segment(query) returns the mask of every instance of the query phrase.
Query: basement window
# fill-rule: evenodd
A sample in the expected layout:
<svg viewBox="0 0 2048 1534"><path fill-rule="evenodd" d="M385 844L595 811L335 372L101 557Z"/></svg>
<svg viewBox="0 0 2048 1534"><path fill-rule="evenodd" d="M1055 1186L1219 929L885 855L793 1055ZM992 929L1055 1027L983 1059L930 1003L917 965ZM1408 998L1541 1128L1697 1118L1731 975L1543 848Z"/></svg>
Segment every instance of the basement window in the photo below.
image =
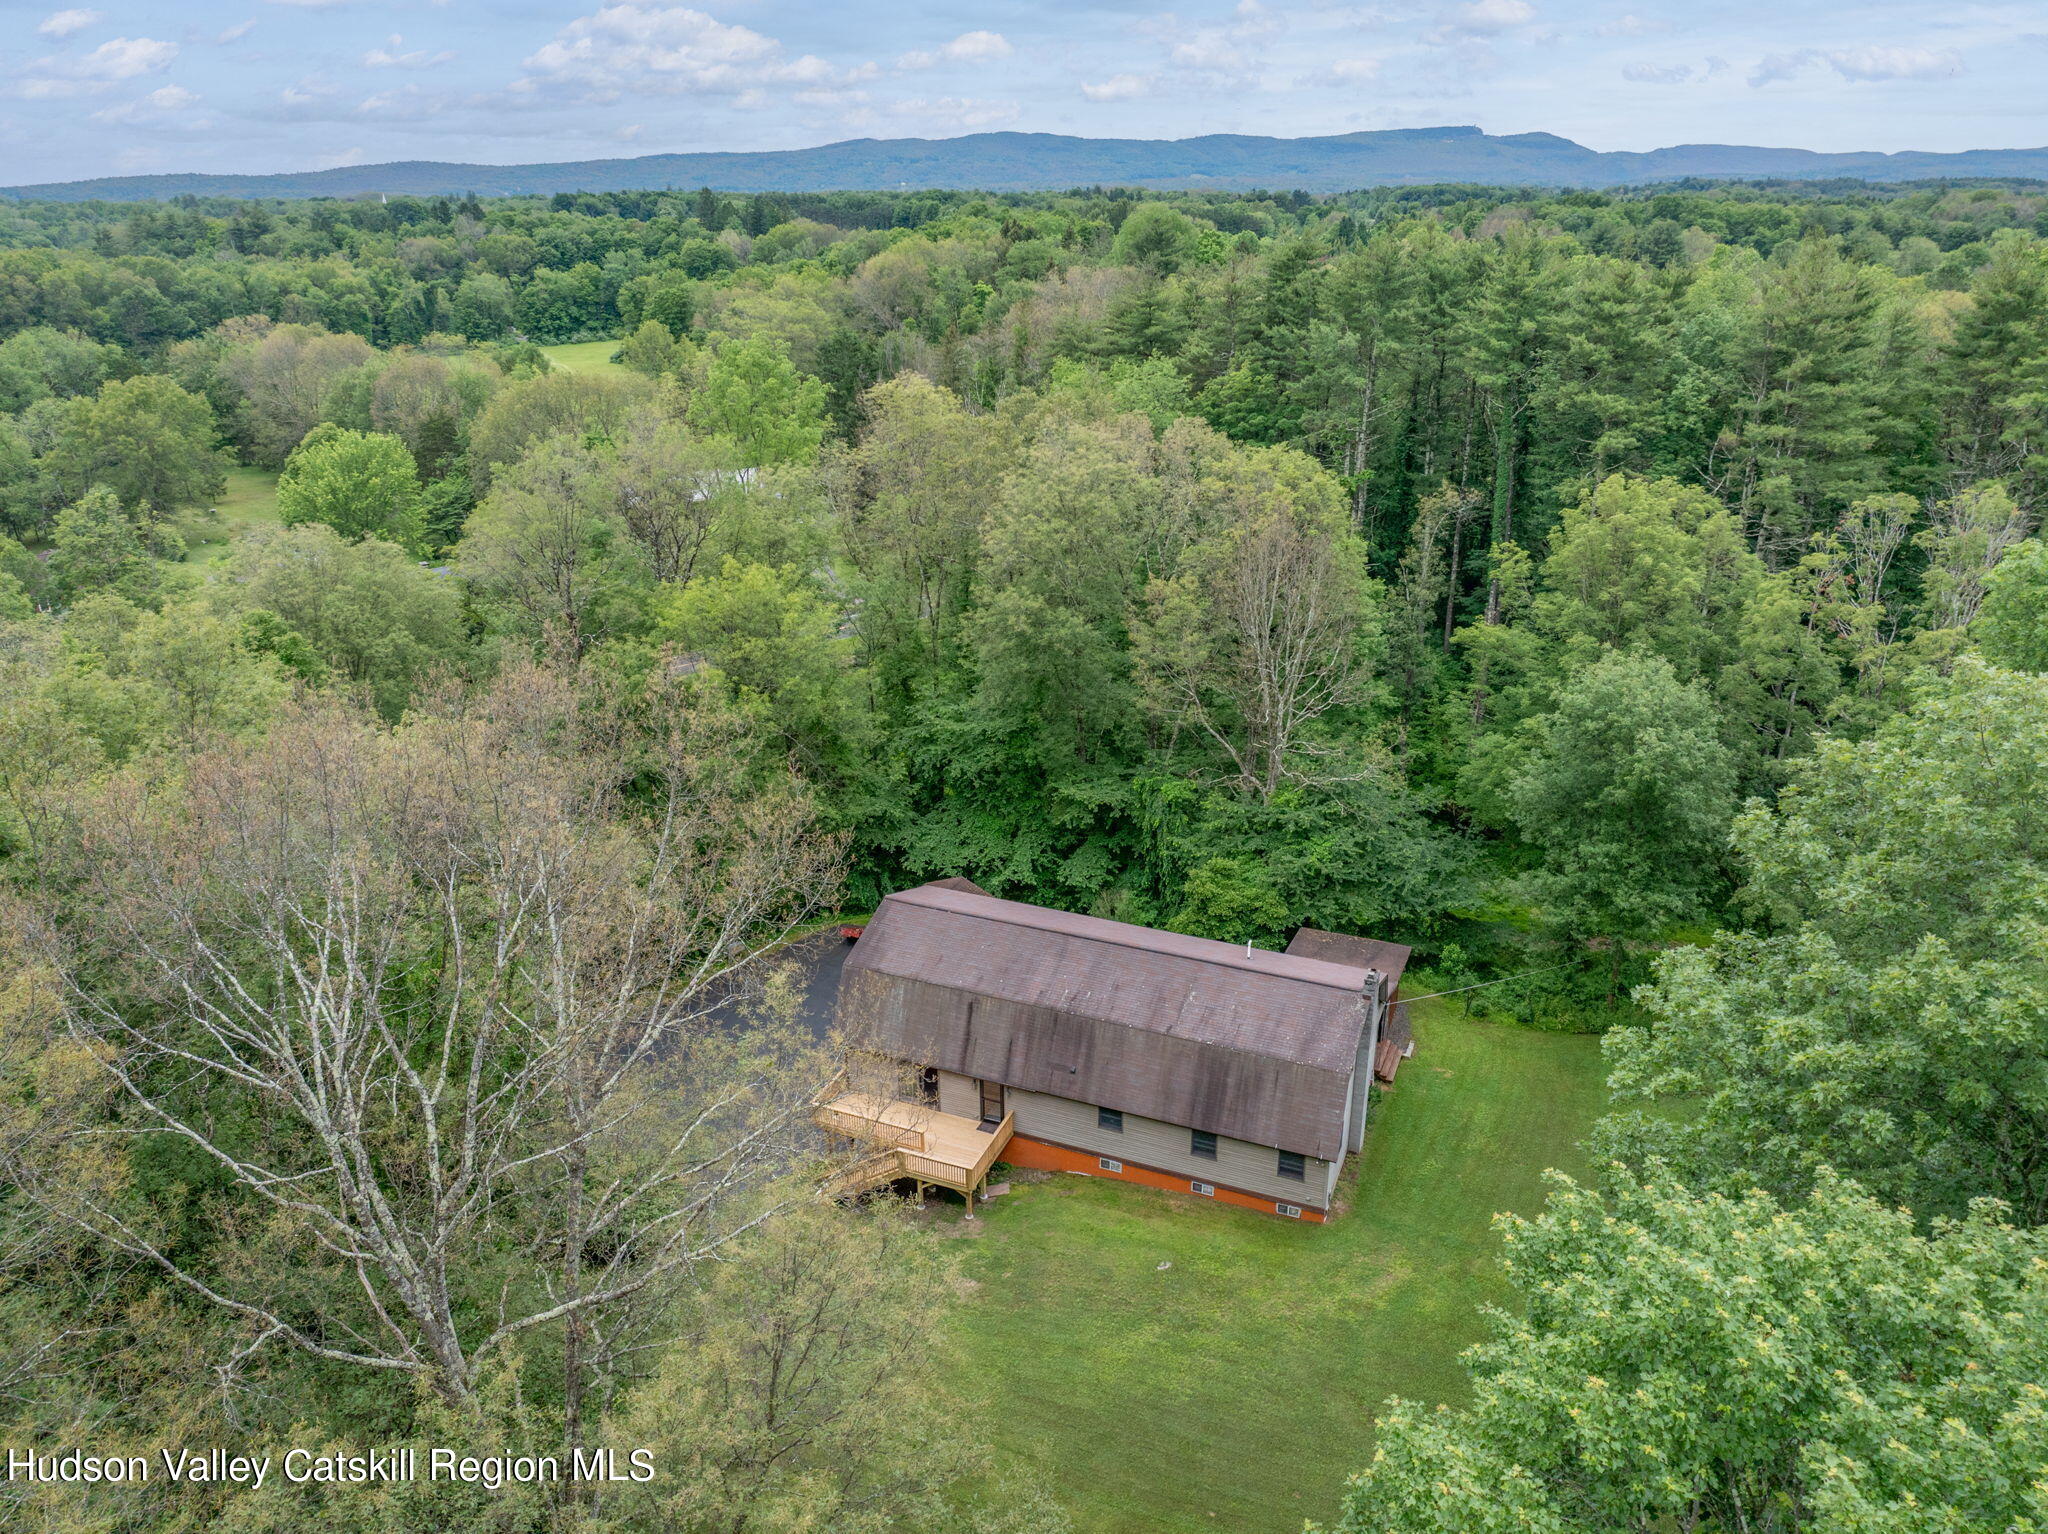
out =
<svg viewBox="0 0 2048 1534"><path fill-rule="evenodd" d="M1122 1111L1098 1107L1098 1126L1103 1129L1119 1133L1124 1131L1124 1117Z"/></svg>
<svg viewBox="0 0 2048 1534"><path fill-rule="evenodd" d="M1301 1154L1282 1151L1278 1153L1277 1173L1280 1177L1292 1180L1305 1180L1305 1157Z"/></svg>
<svg viewBox="0 0 2048 1534"><path fill-rule="evenodd" d="M1196 1130L1192 1130L1190 1140L1190 1154L1194 1157L1213 1160L1217 1159L1217 1137L1215 1133Z"/></svg>
<svg viewBox="0 0 2048 1534"><path fill-rule="evenodd" d="M1214 1197L1216 1192L1215 1185L1202 1181L1195 1180L1190 1182L1190 1189L1192 1193L1202 1196Z"/></svg>
<svg viewBox="0 0 2048 1534"><path fill-rule="evenodd" d="M1277 1214L1285 1217L1299 1219L1303 1213L1300 1206L1284 1203L1276 1203L1275 1208Z"/></svg>
<svg viewBox="0 0 2048 1534"><path fill-rule="evenodd" d="M1120 1173L1123 1169L1123 1163L1119 1160L1103 1157L1098 1160L1099 1168L1104 1171L1114 1173Z"/></svg>

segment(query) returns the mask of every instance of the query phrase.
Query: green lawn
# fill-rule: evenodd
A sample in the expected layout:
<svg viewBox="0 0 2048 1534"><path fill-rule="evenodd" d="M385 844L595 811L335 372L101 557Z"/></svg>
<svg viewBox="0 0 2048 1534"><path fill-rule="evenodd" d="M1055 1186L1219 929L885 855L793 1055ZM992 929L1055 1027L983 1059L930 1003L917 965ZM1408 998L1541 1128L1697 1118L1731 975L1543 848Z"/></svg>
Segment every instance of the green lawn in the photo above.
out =
<svg viewBox="0 0 2048 1534"><path fill-rule="evenodd" d="M620 343L614 339L576 343L563 343L541 347L553 367L571 372L602 371L619 367L610 359Z"/></svg>
<svg viewBox="0 0 2048 1534"><path fill-rule="evenodd" d="M277 522L277 475L269 470L240 466L228 470L227 487L211 516L201 513L188 518L187 562L202 563L217 560L226 554L234 537L251 525Z"/></svg>
<svg viewBox="0 0 2048 1534"><path fill-rule="evenodd" d="M1320 1228L1119 1184L1060 1174L990 1202L981 1236L962 1242L973 1289L957 1323L961 1378L988 1403L982 1422L1001 1459L1066 1501L1082 1534L1170 1534L1198 1530L1280 1534L1333 1512L1344 1476L1368 1456L1370 1413L1391 1392L1433 1401L1462 1394L1461 1349L1480 1335L1477 1305L1502 1298L1492 1215L1541 1207L1543 1167L1582 1168L1576 1146L1604 1101L1598 1041L1470 1020L1452 1003L1417 1009L1418 1050L1381 1103L1357 1171L1350 1212Z"/></svg>

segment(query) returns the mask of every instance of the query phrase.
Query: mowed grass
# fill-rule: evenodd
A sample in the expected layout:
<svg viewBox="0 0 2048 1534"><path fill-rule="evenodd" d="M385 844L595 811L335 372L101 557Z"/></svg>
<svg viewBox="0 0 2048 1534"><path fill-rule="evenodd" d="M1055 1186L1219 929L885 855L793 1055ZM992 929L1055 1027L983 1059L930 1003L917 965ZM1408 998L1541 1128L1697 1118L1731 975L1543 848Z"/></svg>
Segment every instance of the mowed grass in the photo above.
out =
<svg viewBox="0 0 2048 1534"><path fill-rule="evenodd" d="M540 348L548 357L553 367L572 372L605 371L621 366L610 359L620 344L617 340L600 340L587 342L546 345Z"/></svg>
<svg viewBox="0 0 2048 1534"><path fill-rule="evenodd" d="M226 489L210 515L202 513L188 519L187 563L212 562L225 556L236 536L251 526L278 522L276 472L238 465L228 471Z"/></svg>
<svg viewBox="0 0 2048 1534"><path fill-rule="evenodd" d="M987 1403L977 1425L1004 1463L1064 1502L1083 1534L1171 1534L1199 1530L1281 1534L1334 1513L1344 1478L1370 1455L1370 1415L1390 1393L1435 1402L1465 1393L1458 1353L1483 1333L1477 1306L1504 1298L1493 1215L1541 1208L1543 1168L1583 1169L1579 1143L1604 1101L1598 1041L1471 1020L1451 1003L1423 1004L1415 1020L1419 1048L1380 1103L1341 1218L1318 1228L1107 1181L1060 1174L989 1202L981 1236L961 1242L973 1289L956 1322L957 1378Z"/></svg>

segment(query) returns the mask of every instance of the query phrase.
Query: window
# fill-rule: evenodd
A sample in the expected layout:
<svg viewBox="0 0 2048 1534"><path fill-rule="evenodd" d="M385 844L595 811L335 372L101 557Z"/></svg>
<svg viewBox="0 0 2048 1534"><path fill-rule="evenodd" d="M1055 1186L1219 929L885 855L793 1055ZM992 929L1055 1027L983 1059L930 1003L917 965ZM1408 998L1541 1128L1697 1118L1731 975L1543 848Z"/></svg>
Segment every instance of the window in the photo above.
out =
<svg viewBox="0 0 2048 1534"><path fill-rule="evenodd" d="M1193 1129L1190 1140L1190 1154L1194 1157L1213 1160L1217 1159L1217 1136L1213 1133Z"/></svg>
<svg viewBox="0 0 2048 1534"><path fill-rule="evenodd" d="M1276 1203L1275 1208L1277 1214L1290 1218L1301 1218L1302 1212L1300 1206L1284 1203Z"/></svg>
<svg viewBox="0 0 2048 1534"><path fill-rule="evenodd" d="M1123 1163L1119 1160L1104 1157L1099 1159L1099 1166L1101 1170L1114 1173L1120 1173L1123 1169Z"/></svg>
<svg viewBox="0 0 2048 1534"><path fill-rule="evenodd" d="M1292 1180L1305 1180L1305 1160L1303 1154L1280 1151L1278 1155L1277 1173L1280 1177Z"/></svg>
<svg viewBox="0 0 2048 1534"><path fill-rule="evenodd" d="M1190 1188L1192 1193L1203 1196L1214 1197L1216 1190L1214 1185L1200 1181L1191 1181Z"/></svg>
<svg viewBox="0 0 2048 1534"><path fill-rule="evenodd" d="M1098 1127L1113 1132L1122 1133L1124 1128L1123 1113L1119 1110L1098 1107Z"/></svg>

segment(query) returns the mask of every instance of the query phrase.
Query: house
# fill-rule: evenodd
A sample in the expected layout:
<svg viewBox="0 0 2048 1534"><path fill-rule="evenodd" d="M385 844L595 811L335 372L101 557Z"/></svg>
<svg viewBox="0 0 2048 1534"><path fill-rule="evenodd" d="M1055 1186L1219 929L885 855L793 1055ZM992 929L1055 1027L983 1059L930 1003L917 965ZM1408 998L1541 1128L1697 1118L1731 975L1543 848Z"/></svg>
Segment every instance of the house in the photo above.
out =
<svg viewBox="0 0 2048 1534"><path fill-rule="evenodd" d="M1388 985L1393 1001L1383 1024L1375 1053L1374 1074L1381 1081L1392 1083L1401 1060L1414 1054L1413 1035L1407 1009L1399 994L1400 982L1412 952L1410 947L1352 935L1301 928L1288 945L1287 953L1378 972Z"/></svg>
<svg viewBox="0 0 2048 1534"><path fill-rule="evenodd" d="M845 962L838 999L840 1024L863 1057L892 1063L891 1085L842 1093L820 1111L834 1131L877 1147L868 1181L903 1175L972 1193L997 1155L1011 1165L1111 1177L1309 1221L1327 1218L1345 1155L1361 1148L1374 1063L1389 1035L1404 949L1319 933L1299 952L1276 953L999 899L955 878L895 893L885 900ZM1305 950L1326 939L1335 958Z"/></svg>

